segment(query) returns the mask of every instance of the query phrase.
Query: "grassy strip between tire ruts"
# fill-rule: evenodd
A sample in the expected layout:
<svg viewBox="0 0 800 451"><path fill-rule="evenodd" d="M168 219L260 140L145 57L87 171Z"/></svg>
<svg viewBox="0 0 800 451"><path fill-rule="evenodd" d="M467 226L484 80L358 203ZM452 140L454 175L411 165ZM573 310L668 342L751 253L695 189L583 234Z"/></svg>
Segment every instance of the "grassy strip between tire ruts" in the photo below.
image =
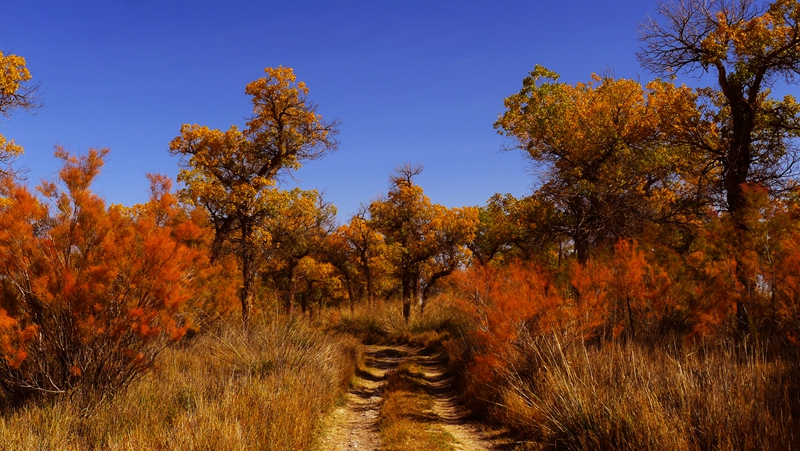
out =
<svg viewBox="0 0 800 451"><path fill-rule="evenodd" d="M419 367L410 362L402 362L399 367L390 373L387 378L381 412L380 430L384 447L387 451L407 451L423 449L427 451L452 451L456 449L452 446L453 437L440 426L435 424L436 415L433 411L433 398L423 390L420 381L424 376Z"/></svg>

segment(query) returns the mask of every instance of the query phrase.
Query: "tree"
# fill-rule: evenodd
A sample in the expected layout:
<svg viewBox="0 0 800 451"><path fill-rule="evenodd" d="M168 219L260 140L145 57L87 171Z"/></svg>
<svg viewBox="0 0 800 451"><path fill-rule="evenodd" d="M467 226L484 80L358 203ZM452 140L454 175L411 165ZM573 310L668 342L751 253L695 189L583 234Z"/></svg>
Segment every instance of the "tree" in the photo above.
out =
<svg viewBox="0 0 800 451"><path fill-rule="evenodd" d="M384 235L388 247L387 251L395 273L401 284L404 319L409 320L412 298L418 298L420 263L428 257L428 252L425 248L426 240L432 232L430 225L432 218L432 210L430 200L424 194L422 188L412 182L413 177L421 173L423 167L406 165L397 169L395 174L390 178L391 188L386 198L381 198L371 203L369 209L373 227Z"/></svg>
<svg viewBox="0 0 800 451"><path fill-rule="evenodd" d="M473 207L455 208L449 209L436 203L433 207L434 212L431 227L434 232L433 240L430 244L429 257L422 262L421 279L420 283L421 288L420 308L423 312L432 289L439 280L450 275L456 270L466 267L471 256L471 252L467 244L474 240L477 227L479 223L478 214L478 209Z"/></svg>
<svg viewBox="0 0 800 451"><path fill-rule="evenodd" d="M300 304L303 314L309 312L315 303L321 308L328 302L342 298L342 288L341 279L335 276L336 270L331 263L319 261L310 256L305 256L300 260L296 274L298 283L302 282L302 288L297 290L300 297Z"/></svg>
<svg viewBox="0 0 800 451"><path fill-rule="evenodd" d="M359 282L359 274L355 249L351 246L346 237L347 231L347 225L342 225L327 237L324 243L322 254L324 261L336 269L339 275L342 279L347 290L351 312L354 311L355 304L361 296L357 285Z"/></svg>
<svg viewBox="0 0 800 451"><path fill-rule="evenodd" d="M268 237L259 230L268 218L275 217L276 210L270 203L270 190L282 174L298 169L302 162L317 159L336 149L337 143L334 138L338 131L338 121L325 121L316 112L316 106L307 98L308 90L304 82L298 82L291 68L278 67L264 69L267 75L248 84L245 92L252 97L253 113L242 132L234 125L226 132L197 125L183 125L179 136L170 143L171 154L182 156L179 180L186 185L180 195L190 204L204 207L210 216L215 232L213 254L234 253L239 259L243 284L240 294L243 321L247 323L251 309L257 265L256 260L257 250Z"/></svg>
<svg viewBox="0 0 800 451"><path fill-rule="evenodd" d="M780 80L795 83L800 71L800 4L795 0L776 0L766 5L756 0L683 0L659 5L659 11L666 21L663 26L653 19L641 27L642 50L637 54L643 66L657 74L670 75L682 71L688 74L713 72L716 76L716 90L704 90L718 128L712 139L692 139L693 143L702 147L711 154L720 168L721 183L727 209L735 219L747 204L742 186L756 181L768 185L785 175L788 165L784 159L791 146L787 139L800 133L800 108L791 95L780 101L769 98L771 85Z"/></svg>
<svg viewBox="0 0 800 451"><path fill-rule="evenodd" d="M714 139L692 140L697 144L703 146L720 169L720 187L725 197L725 205L739 233L747 231L745 185L754 183L769 186L780 185L791 172L794 158L790 139L800 137L800 107L792 96L786 96L781 102L770 98L770 87L779 80L794 84L800 72L800 4L795 0L776 0L766 5L756 0L685 0L675 3L660 4L659 11L666 20L664 27L654 20L641 27L643 47L638 56L644 67L656 73L671 74L681 71L689 74L713 72L716 76L716 89L702 90L709 101L710 115L718 125ZM743 333L750 326L744 302L737 302L737 316ZM737 266L737 279L751 293L753 284L741 270L741 260Z"/></svg>
<svg viewBox="0 0 800 451"><path fill-rule="evenodd" d="M643 87L637 81L594 76L591 82L572 85L557 82L558 75L538 65L524 81L520 92L505 99L506 110L494 125L498 132L514 138L518 147L543 168L546 178L535 196L543 206L550 204L561 211L562 228L572 240L579 262L586 262L591 246L611 245L621 238L630 237L643 231L649 224L677 220L694 210L692 188L685 178L692 170L697 156L691 147L673 143L669 134L675 123L699 122L694 95L689 89L657 80ZM548 218L553 215L540 209Z"/></svg>
<svg viewBox="0 0 800 451"><path fill-rule="evenodd" d="M264 260L264 266L270 269L267 273L275 279L283 277L286 289L285 305L287 313L293 313L295 303L299 273L299 265L302 260L313 257L322 251L324 242L333 229L336 211L333 205L324 201L319 193L315 190L304 191L297 188L289 191L276 189L272 189L272 203L278 210L263 224L262 229L266 237L261 254Z"/></svg>
<svg viewBox="0 0 800 451"><path fill-rule="evenodd" d="M486 206L478 207L478 224L474 238L468 245L475 260L481 265L486 265L511 246L513 237L509 209L509 205L517 201L511 194L504 195L496 194L488 200Z"/></svg>
<svg viewBox="0 0 800 451"><path fill-rule="evenodd" d="M385 246L384 237L372 227L368 218L369 210L363 207L351 218L350 223L339 228L342 235L353 250L357 261L357 265L364 278L366 286L368 303L372 306L375 302L376 280L380 272L380 266L379 261L385 252Z"/></svg>
<svg viewBox="0 0 800 451"><path fill-rule="evenodd" d="M518 258L528 261L539 257L547 260L555 243L559 243L564 239L560 225L563 221L558 211L550 201L541 196L535 194L518 199L510 194L495 194L487 201L487 205L479 208L479 222L475 238L469 245L473 258L483 266L496 259L505 262ZM559 260L554 264L559 267Z"/></svg>
<svg viewBox="0 0 800 451"><path fill-rule="evenodd" d="M39 85L27 86L23 85L32 78L23 57L11 54L6 55L0 51L0 114L7 118L14 112L18 110L30 110L39 106L36 95ZM0 164L7 165L23 152L22 147L0 134ZM1 169L0 174L13 174L10 169Z"/></svg>
<svg viewBox="0 0 800 451"><path fill-rule="evenodd" d="M343 278L347 287L351 310L355 308L355 304L361 297L366 289L368 305L374 305L377 286L380 279L384 274L386 247L383 236L372 227L369 220L369 213L366 207L362 206L351 218L349 222L338 227L327 239L325 245L325 259L335 267Z"/></svg>
<svg viewBox="0 0 800 451"><path fill-rule="evenodd" d="M421 166L406 165L397 169L390 179L391 185L388 196L372 202L369 208L372 226L385 237L388 257L396 275L401 283L404 319L409 321L412 299L420 299L421 290L428 291L436 281L452 272L469 254L465 245L473 239L478 220L477 209L471 208L449 210L439 205L432 204L421 188L412 181L422 170ZM427 267L426 281L421 280Z"/></svg>

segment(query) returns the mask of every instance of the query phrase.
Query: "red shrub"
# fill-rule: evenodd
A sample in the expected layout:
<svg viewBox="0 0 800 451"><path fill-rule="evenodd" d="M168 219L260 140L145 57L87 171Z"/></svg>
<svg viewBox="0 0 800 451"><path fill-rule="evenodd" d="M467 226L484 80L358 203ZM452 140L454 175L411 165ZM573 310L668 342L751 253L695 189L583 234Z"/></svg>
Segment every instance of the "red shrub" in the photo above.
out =
<svg viewBox="0 0 800 451"><path fill-rule="evenodd" d="M556 292L552 277L549 273L535 265L518 262L507 266L498 267L487 265L476 265L454 276L455 282L460 298L461 308L473 318L475 326L472 339L476 346L471 372L482 383L490 383L503 368L519 332L525 330L546 333L559 326L563 321L564 313L561 307L561 298Z"/></svg>
<svg viewBox="0 0 800 451"><path fill-rule="evenodd" d="M21 400L35 393L59 393L81 386L102 390L123 387L149 366L158 352L169 342L181 338L187 327L180 310L193 293L198 271L206 265L207 258L201 250L186 245L200 233L190 224L170 224L169 199L155 194L151 202L140 208L106 207L102 199L88 189L101 167L106 150L91 150L88 155L77 158L60 149L55 154L65 162L59 174L61 185L45 182L39 188L43 201L8 177L2 181L3 204L0 208L0 351L4 357L0 362L0 389L11 399Z"/></svg>

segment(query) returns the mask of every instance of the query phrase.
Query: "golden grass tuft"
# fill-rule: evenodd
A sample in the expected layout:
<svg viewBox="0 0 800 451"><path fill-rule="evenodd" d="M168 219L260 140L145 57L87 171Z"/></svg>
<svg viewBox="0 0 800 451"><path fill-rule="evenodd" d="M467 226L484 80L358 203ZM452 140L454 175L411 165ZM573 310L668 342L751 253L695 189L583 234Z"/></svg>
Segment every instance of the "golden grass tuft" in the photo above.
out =
<svg viewBox="0 0 800 451"><path fill-rule="evenodd" d="M50 449L55 450L246 450L250 449L291 450L314 450L314 437L322 414L329 409L349 383L362 352L361 347L353 337L334 336L310 327L303 319L280 317L270 320L263 317L255 321L248 333L235 326L222 326L198 336L181 347L168 349L159 356L155 369L111 400L97 400L90 410L80 411L77 401L64 398L55 402L27 406L0 415L0 442L6 450Z"/></svg>

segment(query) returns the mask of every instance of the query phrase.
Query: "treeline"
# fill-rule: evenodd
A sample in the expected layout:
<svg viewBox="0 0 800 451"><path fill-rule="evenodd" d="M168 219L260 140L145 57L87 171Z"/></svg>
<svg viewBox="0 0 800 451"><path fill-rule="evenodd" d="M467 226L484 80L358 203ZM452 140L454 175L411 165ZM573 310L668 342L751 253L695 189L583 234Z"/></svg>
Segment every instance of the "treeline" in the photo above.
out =
<svg viewBox="0 0 800 451"><path fill-rule="evenodd" d="M2 173L0 217L0 384L3 405L20 404L33 397L87 392L111 394L131 383L152 366L157 355L170 344L220 321L231 322L237 315L247 329L254 314L304 314L341 303L375 302L375 298L402 297L407 321L414 297L428 297L436 282L468 263L470 254L464 245L472 240L477 221L477 208L450 209L432 203L411 179L422 169L409 166L398 171L386 197L374 201L347 224L336 226L335 208L314 191L280 188L279 177L336 148L337 122L324 122L306 96L308 88L287 68L267 68L266 75L246 87L253 100L253 115L242 132L235 127L225 132L187 124L170 144L171 152L181 156L180 191L173 193L171 180L159 174L150 175L150 201L130 207L108 204L90 189L100 172L109 149L93 149L79 157L58 146L54 155L63 162L56 182L43 182L32 191L11 164L23 148L2 137L2 158L8 165ZM23 57L3 54L3 113L37 107L37 86L25 87L31 78Z"/></svg>

